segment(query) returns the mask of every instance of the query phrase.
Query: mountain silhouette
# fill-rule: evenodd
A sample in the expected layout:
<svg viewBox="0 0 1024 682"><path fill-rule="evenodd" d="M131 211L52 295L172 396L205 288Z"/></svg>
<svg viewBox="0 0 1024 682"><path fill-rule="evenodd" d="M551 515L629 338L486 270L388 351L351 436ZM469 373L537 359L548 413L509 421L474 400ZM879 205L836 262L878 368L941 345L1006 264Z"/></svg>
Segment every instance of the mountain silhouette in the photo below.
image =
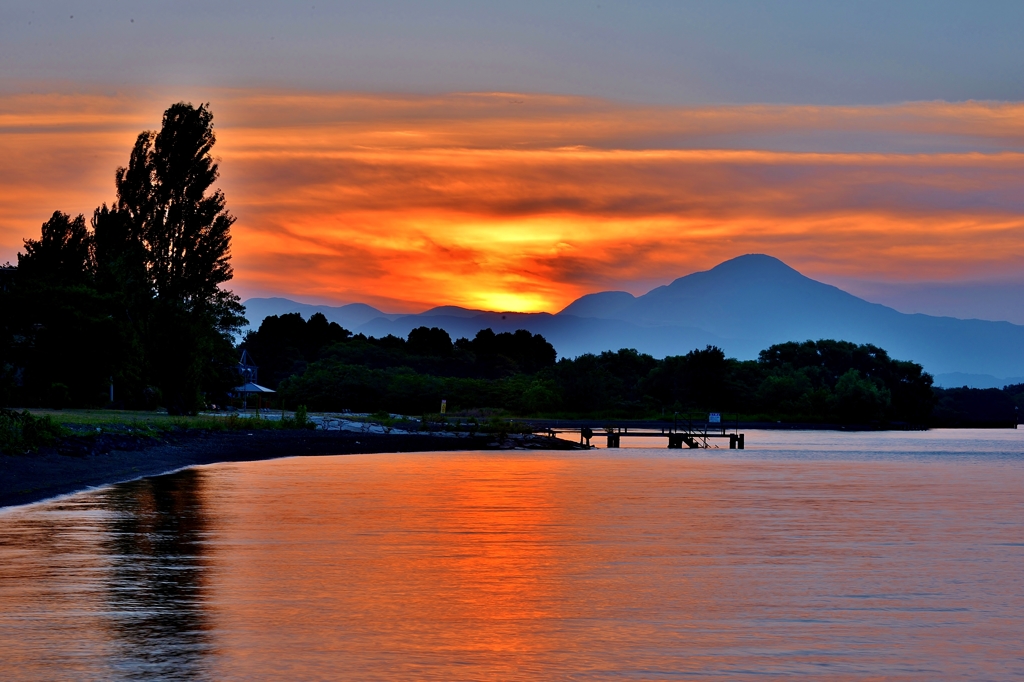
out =
<svg viewBox="0 0 1024 682"><path fill-rule="evenodd" d="M379 315L347 328L374 336L390 334L404 335L417 326L439 326L455 337L472 337L479 329L490 327L496 331L529 330L547 337L563 357L628 347L657 356L681 354L710 343L723 348L728 355L742 359L756 358L759 351L775 343L827 338L874 344L887 350L893 358L917 361L933 374L988 375L992 378L1024 375L1024 327L1010 323L908 314L858 298L838 288L807 277L774 257L754 253L728 260L707 271L690 274L637 297L623 291L609 291L582 296L557 314L498 313L445 306L414 315Z"/></svg>
<svg viewBox="0 0 1024 682"><path fill-rule="evenodd" d="M372 320L380 318L391 319L402 317L398 314L387 314L374 307L361 303L355 303L342 306L332 306L300 303L288 299L276 297L272 298L251 298L245 301L246 315L251 329L257 329L264 318L273 315L279 315L298 312L306 318L317 312L324 314L328 321L337 323L347 329L352 330Z"/></svg>

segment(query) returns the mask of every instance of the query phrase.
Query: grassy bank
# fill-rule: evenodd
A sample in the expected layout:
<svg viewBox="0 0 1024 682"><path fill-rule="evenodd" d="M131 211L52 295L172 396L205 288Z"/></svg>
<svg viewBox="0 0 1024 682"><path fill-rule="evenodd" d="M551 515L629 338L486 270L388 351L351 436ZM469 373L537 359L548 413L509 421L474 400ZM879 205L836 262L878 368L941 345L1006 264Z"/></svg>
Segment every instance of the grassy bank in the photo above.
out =
<svg viewBox="0 0 1024 682"><path fill-rule="evenodd" d="M223 417L203 416L173 416L160 412L89 409L57 410L36 409L19 411L0 410L0 454L29 454L48 447L60 447L69 443L75 443L74 450L90 450L89 440L108 440L112 437L130 438L140 442L147 439L162 440L168 435L196 432L307 430L316 427L308 418L305 408L301 407L296 412L275 420L271 420L233 415Z"/></svg>
<svg viewBox="0 0 1024 682"><path fill-rule="evenodd" d="M186 416L173 416L161 411L141 411L94 409L70 409L62 410L32 409L26 410L35 417L49 419L58 424L73 431L80 431L85 427L116 431L162 431L200 429L217 431L222 430L308 428L309 423L305 409L301 407L296 412L286 415L284 419L271 420L233 415L223 417L206 415Z"/></svg>

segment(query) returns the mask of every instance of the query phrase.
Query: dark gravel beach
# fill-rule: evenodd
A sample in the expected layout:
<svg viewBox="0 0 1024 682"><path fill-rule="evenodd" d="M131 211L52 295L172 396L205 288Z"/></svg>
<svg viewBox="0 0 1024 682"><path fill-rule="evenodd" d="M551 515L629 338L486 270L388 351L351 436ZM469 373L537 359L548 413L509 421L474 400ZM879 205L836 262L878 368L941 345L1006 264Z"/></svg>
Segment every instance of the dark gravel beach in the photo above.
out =
<svg viewBox="0 0 1024 682"><path fill-rule="evenodd" d="M499 442L494 435L463 436L415 434L381 434L340 431L261 430L249 432L188 432L170 435L160 440L125 436L71 437L52 447L33 454L0 456L0 507L24 504L93 487L167 472L188 466L233 461L250 461L300 455L313 456L374 453L509 449L518 447L533 449L575 449L580 446L568 441L537 436L512 436Z"/></svg>

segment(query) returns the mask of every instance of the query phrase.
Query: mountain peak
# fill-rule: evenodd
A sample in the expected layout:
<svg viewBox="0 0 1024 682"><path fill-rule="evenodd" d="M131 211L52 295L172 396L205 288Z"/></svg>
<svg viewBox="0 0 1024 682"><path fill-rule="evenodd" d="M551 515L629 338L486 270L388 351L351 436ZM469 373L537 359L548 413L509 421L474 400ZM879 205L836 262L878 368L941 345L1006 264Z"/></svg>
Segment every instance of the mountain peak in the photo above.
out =
<svg viewBox="0 0 1024 682"><path fill-rule="evenodd" d="M673 288L686 285L699 280L715 281L724 279L733 280L774 280L798 278L807 279L804 275L777 258L763 254L746 254L723 262L708 270L693 273L675 280L667 286Z"/></svg>
<svg viewBox="0 0 1024 682"><path fill-rule="evenodd" d="M448 305L433 307L417 315L426 317L437 316L447 316L459 318L470 318L487 313L488 311L473 309L469 309L458 306Z"/></svg>
<svg viewBox="0 0 1024 682"><path fill-rule="evenodd" d="M630 293L622 291L607 291L584 295L576 300L559 312L558 315L572 315L580 317L606 318L610 317L614 318L616 314L622 311L635 301L635 297Z"/></svg>
<svg viewBox="0 0 1024 682"><path fill-rule="evenodd" d="M710 270L722 272L740 269L750 271L778 273L799 273L780 259L766 254L746 254L724 261Z"/></svg>

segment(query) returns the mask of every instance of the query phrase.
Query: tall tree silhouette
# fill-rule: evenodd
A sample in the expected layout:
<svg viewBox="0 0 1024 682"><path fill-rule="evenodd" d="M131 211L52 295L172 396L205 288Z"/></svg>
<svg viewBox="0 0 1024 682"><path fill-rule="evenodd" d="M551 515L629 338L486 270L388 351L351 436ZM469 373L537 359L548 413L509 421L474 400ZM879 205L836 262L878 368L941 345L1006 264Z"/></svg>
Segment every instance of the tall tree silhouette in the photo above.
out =
<svg viewBox="0 0 1024 682"><path fill-rule="evenodd" d="M218 189L210 191L218 176L218 167L210 154L215 142L212 114L206 104L197 107L180 101L165 111L160 132L145 131L138 136L127 165L116 172L117 199L112 209L102 205L93 216L100 281L121 295L127 318L138 318L131 324L144 339L145 365L163 392L165 401L171 411L193 411L202 403L201 391L231 380L221 371L231 352L231 333L245 323L238 297L220 286L232 278L230 262L230 229L235 219L227 212L225 195Z"/></svg>
<svg viewBox="0 0 1024 682"><path fill-rule="evenodd" d="M190 308L224 299L218 286L232 278L229 262L230 228L235 220L225 209L226 199L220 190L208 191L218 177L218 167L210 155L215 139L210 111L203 105L197 108L181 103L171 106L164 115L163 128L155 137L150 155L153 171L153 215L145 235L150 252L153 281L158 297L178 301Z"/></svg>
<svg viewBox="0 0 1024 682"><path fill-rule="evenodd" d="M144 247L149 283L157 299L173 302L191 310L211 307L224 316L229 325L238 323L231 315L242 312L237 297L219 287L233 277L230 261L230 228L236 219L227 212L225 195L219 189L210 191L220 172L210 153L216 141L213 129L213 116L205 104L198 107L178 102L164 113L162 129L158 132L144 131L138 136L127 167L118 168L116 175L117 200L112 209L98 208L94 221L98 239L106 238L115 252L115 245L137 243Z"/></svg>

